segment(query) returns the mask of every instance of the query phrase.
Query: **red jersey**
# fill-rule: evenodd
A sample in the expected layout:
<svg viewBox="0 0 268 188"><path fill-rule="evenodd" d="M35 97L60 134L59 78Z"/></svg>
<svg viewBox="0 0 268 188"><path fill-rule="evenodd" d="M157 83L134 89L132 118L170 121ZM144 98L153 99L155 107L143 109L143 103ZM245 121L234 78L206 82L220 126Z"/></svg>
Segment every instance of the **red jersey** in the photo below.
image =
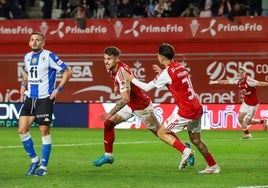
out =
<svg viewBox="0 0 268 188"><path fill-rule="evenodd" d="M169 90L174 98L177 106L179 107L178 114L182 117L189 119L197 119L201 117L203 113L203 109L201 104L194 90L191 82L189 73L182 64L176 61L175 61L171 63L157 76L153 82L155 86L155 87L159 88L160 87L167 86Z"/></svg>
<svg viewBox="0 0 268 188"><path fill-rule="evenodd" d="M123 76L124 71L130 73L131 71L129 66L122 62L119 62L118 65L117 69L114 73L110 71L109 72L109 73L112 78L114 85L115 85L119 88L120 92L123 91L130 90L130 100L127 104L133 111L136 110L142 110L146 108L150 103L151 102L150 98L146 95L144 91L130 82L125 80Z"/></svg>
<svg viewBox="0 0 268 188"><path fill-rule="evenodd" d="M250 76L246 75L244 79L242 80L237 79L233 81L229 82L232 83L234 83L238 85L239 88L242 95L244 95L244 101L247 105L252 106L254 106L258 104L259 103L259 99L258 98L256 89L257 81L251 78Z"/></svg>

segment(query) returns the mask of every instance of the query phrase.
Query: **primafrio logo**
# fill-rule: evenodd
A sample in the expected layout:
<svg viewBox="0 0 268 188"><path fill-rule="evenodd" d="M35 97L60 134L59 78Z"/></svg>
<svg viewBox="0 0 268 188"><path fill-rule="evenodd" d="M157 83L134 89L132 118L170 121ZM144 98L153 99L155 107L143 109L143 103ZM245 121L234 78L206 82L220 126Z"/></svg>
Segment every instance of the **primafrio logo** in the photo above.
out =
<svg viewBox="0 0 268 188"><path fill-rule="evenodd" d="M215 26L216 20L214 19L213 18L210 22L209 27L202 29L201 32L202 33L210 32L211 36L215 36L216 35L216 31L217 30L213 29L214 24Z"/></svg>
<svg viewBox="0 0 268 188"><path fill-rule="evenodd" d="M59 37L62 38L64 37L64 33L60 30L63 28L64 24L64 22L59 22L58 27L56 30L52 30L50 33L50 35L58 34Z"/></svg>
<svg viewBox="0 0 268 188"><path fill-rule="evenodd" d="M138 27L139 21L137 20L136 19L133 23L132 28L125 31L124 33L127 34L132 32L134 36L134 37L138 37L139 35L139 33L136 29L137 25Z"/></svg>
<svg viewBox="0 0 268 188"><path fill-rule="evenodd" d="M182 33L184 29L183 26L176 24L172 24L158 25L162 23L157 22L157 25L151 24L144 24L139 22L141 21L135 20L133 23L131 28L124 31L124 34L127 34L132 33L134 37L138 37L140 35L144 33L147 34L153 34L170 33Z"/></svg>

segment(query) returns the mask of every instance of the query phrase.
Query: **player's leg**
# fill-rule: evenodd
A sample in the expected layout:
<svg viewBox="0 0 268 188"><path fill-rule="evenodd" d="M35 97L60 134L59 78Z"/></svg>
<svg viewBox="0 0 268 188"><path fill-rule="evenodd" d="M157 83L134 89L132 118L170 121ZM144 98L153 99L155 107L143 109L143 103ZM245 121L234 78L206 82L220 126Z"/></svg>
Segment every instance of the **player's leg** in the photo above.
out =
<svg viewBox="0 0 268 188"><path fill-rule="evenodd" d="M202 155L205 159L207 163L207 167L206 169L199 172L200 173L207 174L218 173L220 172L220 168L217 164L213 156L208 150L208 148L206 144L202 141L201 136L201 117L200 119L190 122L187 127L189 137L191 142L195 145L198 150Z"/></svg>
<svg viewBox="0 0 268 188"><path fill-rule="evenodd" d="M36 153L34 146L33 140L30 133L30 127L35 118L34 113L33 115L32 103L32 99L31 99L27 97L25 101L20 114L19 121L18 133L20 137L20 139L24 148L24 149L28 155L30 157L31 161L30 167L27 172L26 175L30 175L34 174L35 170L40 166L40 161Z"/></svg>
<svg viewBox="0 0 268 188"><path fill-rule="evenodd" d="M245 117L245 121L247 125L254 124L261 124L263 126L263 130L266 131L267 129L267 119L254 119L254 117L258 108L259 105L258 104L255 106L249 106L247 113Z"/></svg>
<svg viewBox="0 0 268 188"><path fill-rule="evenodd" d="M38 99L36 102L36 121L39 125L39 130L41 135L42 143L41 153L42 153L41 165L39 168L35 173L36 176L43 176L47 174L47 168L51 152L52 146L52 140L50 132L50 127L52 120L52 116L54 105L54 100L50 100L49 98L44 98L46 99Z"/></svg>
<svg viewBox="0 0 268 188"><path fill-rule="evenodd" d="M101 166L106 163L108 164L112 164L114 162L113 149L113 145L115 138L115 132L114 127L118 124L128 119L133 116L132 111L126 104L118 113L117 113L104 122L104 148L105 152L104 155L93 161L92 165L95 166Z"/></svg>
<svg viewBox="0 0 268 188"><path fill-rule="evenodd" d="M181 117L177 114L173 114L165 121L164 126L161 126L157 133L160 139L167 143L168 144L174 147L174 148L182 153L182 157L180 162L178 168L181 169L185 168L187 164L187 161L191 162L192 166L193 164L194 158L194 154L193 150L187 147L184 142L181 141L178 137L174 137L171 133L175 133L179 131L182 131L187 124L188 124L189 120Z"/></svg>
<svg viewBox="0 0 268 188"><path fill-rule="evenodd" d="M239 112L238 120L241 126L242 126L242 130L245 135L241 138L245 139L249 139L253 137L252 136L249 131L248 129L248 125L245 121L245 116L247 115L249 106L247 105L243 102L240 107Z"/></svg>

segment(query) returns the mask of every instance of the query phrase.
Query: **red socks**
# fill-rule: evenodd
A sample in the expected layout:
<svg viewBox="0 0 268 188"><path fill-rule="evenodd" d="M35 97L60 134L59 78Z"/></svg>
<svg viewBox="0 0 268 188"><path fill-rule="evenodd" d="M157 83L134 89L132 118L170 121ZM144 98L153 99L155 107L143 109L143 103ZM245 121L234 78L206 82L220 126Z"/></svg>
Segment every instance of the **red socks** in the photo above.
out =
<svg viewBox="0 0 268 188"><path fill-rule="evenodd" d="M173 142L173 147L175 148L182 153L183 153L183 152L186 147L184 143L183 143L179 140L175 140L174 144Z"/></svg>
<svg viewBox="0 0 268 188"><path fill-rule="evenodd" d="M112 153L113 149L113 145L115 138L115 134L114 130L115 124L111 121L110 120L106 120L104 123L104 144L105 152L108 153Z"/></svg>
<svg viewBox="0 0 268 188"><path fill-rule="evenodd" d="M217 163L216 162L213 157L209 152L206 156L204 156L205 159L208 165L209 166L213 166Z"/></svg>

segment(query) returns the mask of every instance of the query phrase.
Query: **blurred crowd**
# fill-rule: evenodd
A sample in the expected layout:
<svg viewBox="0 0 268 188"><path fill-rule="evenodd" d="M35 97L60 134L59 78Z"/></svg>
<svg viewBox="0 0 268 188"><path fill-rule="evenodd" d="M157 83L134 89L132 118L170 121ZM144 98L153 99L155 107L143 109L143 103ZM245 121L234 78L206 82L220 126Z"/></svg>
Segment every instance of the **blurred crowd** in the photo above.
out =
<svg viewBox="0 0 268 188"><path fill-rule="evenodd" d="M75 18L82 19L93 18L97 19L108 18L139 18L162 17L214 17L225 16L232 21L236 21L234 17L248 15L255 16L268 15L268 0L54 0L40 0L42 3L42 19L51 19L53 10L55 9L60 10L59 19ZM27 15L30 7L36 6L36 0L0 0L0 18L5 19L22 19L29 18Z"/></svg>

